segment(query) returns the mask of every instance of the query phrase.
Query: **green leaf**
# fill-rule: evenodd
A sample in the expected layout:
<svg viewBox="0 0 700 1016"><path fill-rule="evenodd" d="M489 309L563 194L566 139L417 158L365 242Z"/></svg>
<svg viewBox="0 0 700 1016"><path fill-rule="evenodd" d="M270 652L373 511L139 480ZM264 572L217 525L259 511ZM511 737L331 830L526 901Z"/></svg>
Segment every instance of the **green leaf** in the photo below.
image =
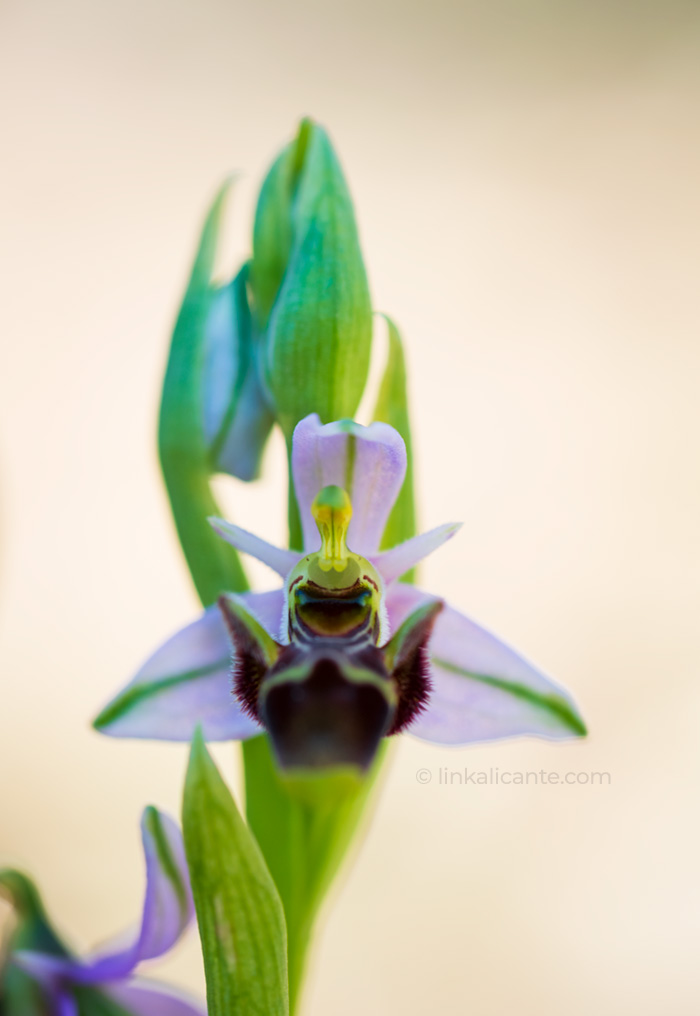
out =
<svg viewBox="0 0 700 1016"><path fill-rule="evenodd" d="M29 975L11 963L11 954L18 949L35 950L53 955L66 956L68 952L50 923L38 891L31 879L22 872L12 869L0 870L0 895L8 899L15 912L16 923L7 944L10 962L3 966L0 954L0 1011L7 1016L48 1016L48 1002L42 989Z"/></svg>
<svg viewBox="0 0 700 1016"><path fill-rule="evenodd" d="M31 879L23 873L15 869L2 869L0 873L0 894L8 899L16 913L17 922L11 942L12 949L29 949L60 956L68 956L68 951L51 925L38 890Z"/></svg>
<svg viewBox="0 0 700 1016"><path fill-rule="evenodd" d="M236 1013L252 1016L283 1016L288 1013L288 995L285 921L281 901L257 843L240 816L230 793L208 752L199 731L193 741L185 785L183 809L183 832L204 958L209 1016L231 1016Z"/></svg>
<svg viewBox="0 0 700 1016"><path fill-rule="evenodd" d="M318 412L323 422L353 416L361 399L368 373L372 333L371 305L352 203L345 178L328 136L320 126L304 120L297 138L274 164L262 188L256 215L251 282L259 323L267 328L262 347L263 375L275 405L277 418L289 443L296 423L311 412Z"/></svg>
<svg viewBox="0 0 700 1016"><path fill-rule="evenodd" d="M416 534L416 514L413 475L413 457L410 422L408 408L406 367L401 337L396 325L389 316L384 315L388 328L389 347L387 361L372 419L390 424L400 433L405 442L407 455L407 468L404 482L387 524L381 544L381 549L390 548ZM401 578L409 583L415 580L415 568Z"/></svg>
<svg viewBox="0 0 700 1016"><path fill-rule="evenodd" d="M72 990L78 1006L78 1016L133 1016L133 1013L99 990L90 986L77 986Z"/></svg>
<svg viewBox="0 0 700 1016"><path fill-rule="evenodd" d="M3 963L3 943L0 943L0 1012L5 1016L49 1016L49 1002L40 985L25 972L12 964L11 957L14 951L20 949L32 949L55 956L68 956L68 951L52 927L39 891L33 881L21 872L8 868L0 872L0 895L8 899L15 912L15 924L6 946L8 955L7 962Z"/></svg>
<svg viewBox="0 0 700 1016"><path fill-rule="evenodd" d="M209 606L223 590L244 591L248 585L238 554L230 545L218 538L207 521L208 516L221 514L209 484L210 459L203 427L205 329L214 291L211 284L223 208L230 185L228 180L216 196L205 222L190 278L174 329L162 395L159 423L159 450L161 465L179 538L198 592L204 604Z"/></svg>

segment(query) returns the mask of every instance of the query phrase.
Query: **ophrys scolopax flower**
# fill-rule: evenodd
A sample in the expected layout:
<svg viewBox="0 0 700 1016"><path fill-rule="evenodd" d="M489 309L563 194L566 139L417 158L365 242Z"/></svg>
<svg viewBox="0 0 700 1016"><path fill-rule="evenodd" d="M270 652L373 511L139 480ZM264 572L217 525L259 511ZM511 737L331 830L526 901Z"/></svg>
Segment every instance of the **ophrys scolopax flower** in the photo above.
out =
<svg viewBox="0 0 700 1016"><path fill-rule="evenodd" d="M381 737L403 730L425 740L445 744L464 744L520 735L562 738L585 734L585 727L570 696L500 639L431 594L398 579L457 532L457 524L443 525L385 551L378 550L386 522L405 476L406 454L401 436L387 424L375 423L365 428L349 420L323 425L314 414L298 423L293 439L292 471L304 538L304 552L280 549L241 528L217 519L211 521L221 536L241 551L263 561L283 578L282 587L266 593L226 594L191 625L176 634L149 659L129 685L97 718L97 728L114 736L188 740L199 723L210 740L244 739L267 729L282 766L367 765Z"/></svg>

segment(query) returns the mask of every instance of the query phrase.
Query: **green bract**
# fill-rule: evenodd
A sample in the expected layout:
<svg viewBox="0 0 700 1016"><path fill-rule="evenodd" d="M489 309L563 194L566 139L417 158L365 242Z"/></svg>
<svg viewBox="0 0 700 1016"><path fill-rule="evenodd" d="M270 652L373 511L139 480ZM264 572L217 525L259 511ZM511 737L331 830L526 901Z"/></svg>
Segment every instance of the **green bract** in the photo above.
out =
<svg viewBox="0 0 700 1016"><path fill-rule="evenodd" d="M261 189L255 221L251 283L257 326L264 331L262 373L278 420L289 442L296 422L315 411L324 422L354 415L366 384L371 347L372 319L369 291L350 195L342 170L326 132L316 124L304 120L295 141L285 149L273 165Z"/></svg>
<svg viewBox="0 0 700 1016"><path fill-rule="evenodd" d="M384 315L387 324L389 345L387 361L373 415L373 420L387 423L394 427L405 441L407 460L406 474L400 493L392 510L381 543L382 549L394 546L413 535L417 528L413 474L413 459L410 420L408 406L406 365L401 336L397 326L388 316ZM405 575L406 581L413 581L415 577L415 568Z"/></svg>
<svg viewBox="0 0 700 1016"><path fill-rule="evenodd" d="M281 901L257 843L240 816L230 793L207 751L199 731L194 738L185 786L183 810L183 831L202 945L207 985L207 1003L210 1016L226 1016L239 1012L248 1016L285 1016L289 1012L285 921Z"/></svg>
<svg viewBox="0 0 700 1016"><path fill-rule="evenodd" d="M212 603L220 591L235 582L235 588L247 588L247 582L237 554L226 548L222 551L206 520L207 514L216 512L217 506L210 488L211 450L205 431L205 400L206 334L215 294L212 278L223 209L229 186L228 181L219 191L207 215L183 300L174 328L161 399L158 438L161 465L179 538L189 562L194 559L201 564L192 577L204 603Z"/></svg>

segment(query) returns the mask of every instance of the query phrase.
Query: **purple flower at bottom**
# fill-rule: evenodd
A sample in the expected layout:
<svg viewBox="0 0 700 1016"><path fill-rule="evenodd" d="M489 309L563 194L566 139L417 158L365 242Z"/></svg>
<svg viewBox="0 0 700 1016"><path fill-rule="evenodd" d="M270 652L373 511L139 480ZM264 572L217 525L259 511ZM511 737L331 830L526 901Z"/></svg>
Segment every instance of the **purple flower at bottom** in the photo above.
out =
<svg viewBox="0 0 700 1016"><path fill-rule="evenodd" d="M369 562L381 580L381 647L420 608L440 599L398 578L453 536L460 526L449 523L383 551L378 550L388 517L404 480L406 463L405 445L400 435L386 423L373 423L369 428L345 420L323 426L315 414L299 422L293 436L292 474L303 529L304 552L281 549L234 525L217 519L211 520L216 532L236 548L268 564L285 581L279 589L224 598L222 606L209 607L199 619L172 637L148 659L131 683L100 713L94 725L103 732L118 737L190 740L198 724L208 740L246 739L261 732L260 720L232 693L232 652L223 609L226 600L239 603L278 645L290 642L288 580L300 564L320 549L318 518L311 509L321 490L340 487L348 495L353 514L347 528L347 549ZM559 739L580 736L587 732L571 696L504 642L447 604L436 614L427 648L426 695L405 726L408 733L435 744L462 745L521 735Z"/></svg>
<svg viewBox="0 0 700 1016"><path fill-rule="evenodd" d="M206 1016L205 1006L160 984L133 977L136 967L143 962L162 956L174 946L191 921L194 910L181 832L173 820L151 807L144 810L141 826L146 865L146 890L140 926L136 933L121 937L117 943L102 949L84 959L31 949L19 949L11 954L9 961L38 983L51 1013L57 1016L77 1016L85 990L96 989L123 1011L134 1016Z"/></svg>

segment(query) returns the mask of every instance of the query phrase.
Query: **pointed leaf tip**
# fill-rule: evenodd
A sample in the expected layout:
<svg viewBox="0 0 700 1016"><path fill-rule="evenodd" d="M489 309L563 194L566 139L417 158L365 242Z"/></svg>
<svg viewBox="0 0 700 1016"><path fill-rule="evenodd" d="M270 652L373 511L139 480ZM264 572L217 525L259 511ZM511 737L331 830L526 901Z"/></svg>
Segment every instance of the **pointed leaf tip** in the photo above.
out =
<svg viewBox="0 0 700 1016"><path fill-rule="evenodd" d="M410 418L408 399L406 366L401 335L395 322L386 314L380 313L387 326L389 344L386 363L372 419L390 424L399 432L405 442L407 458L407 469L401 490L388 520L381 545L382 549L391 548L414 536L417 527L414 488L413 461ZM416 567L410 566L403 577L405 581L413 581Z"/></svg>

